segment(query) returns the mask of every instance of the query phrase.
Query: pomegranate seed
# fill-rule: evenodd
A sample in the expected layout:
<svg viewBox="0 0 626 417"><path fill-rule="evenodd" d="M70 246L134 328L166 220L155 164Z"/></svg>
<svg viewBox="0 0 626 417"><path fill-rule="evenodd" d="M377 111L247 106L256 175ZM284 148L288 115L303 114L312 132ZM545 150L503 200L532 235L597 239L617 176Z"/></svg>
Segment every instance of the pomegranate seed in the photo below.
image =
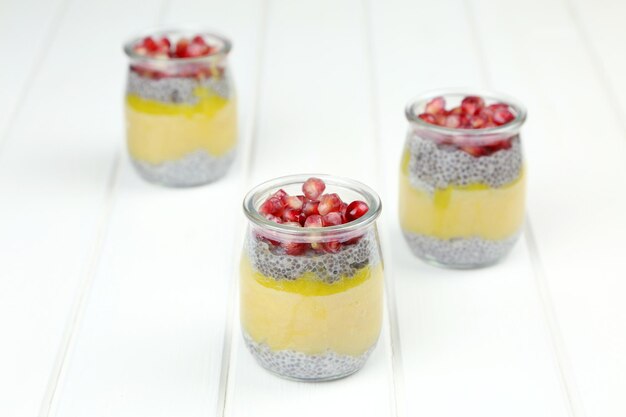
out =
<svg viewBox="0 0 626 417"><path fill-rule="evenodd" d="M307 201L304 205L302 211L304 215L308 217L308 216L315 215L319 214L318 207L320 202L316 201Z"/></svg>
<svg viewBox="0 0 626 417"><path fill-rule="evenodd" d="M446 117L445 126L449 128L457 128L461 126L461 117L456 114L452 114Z"/></svg>
<svg viewBox="0 0 626 417"><path fill-rule="evenodd" d="M304 222L304 227L323 227L322 218L322 216L318 215L312 215L307 217L305 223Z"/></svg>
<svg viewBox="0 0 626 417"><path fill-rule="evenodd" d="M340 211L339 211L342 217L342 223L346 223L347 222L346 217L346 213L348 205L348 204L345 203L343 201L341 205Z"/></svg>
<svg viewBox="0 0 626 417"><path fill-rule="evenodd" d="M494 112L497 110L502 110L500 109L509 110L509 106L507 104L503 103L494 103L490 105L485 108L488 109Z"/></svg>
<svg viewBox="0 0 626 417"><path fill-rule="evenodd" d="M493 122L497 125L503 125L508 123L514 119L515 119L515 116L507 109L500 108L500 109L495 110L493 117Z"/></svg>
<svg viewBox="0 0 626 417"><path fill-rule="evenodd" d="M437 120L435 116L431 114L427 113L421 113L418 117L428 123L432 124L436 124L436 120Z"/></svg>
<svg viewBox="0 0 626 417"><path fill-rule="evenodd" d="M192 38L192 43L208 46L207 45L205 40L202 36L198 35L197 35Z"/></svg>
<svg viewBox="0 0 626 417"><path fill-rule="evenodd" d="M143 45L147 50L150 54L151 53L158 51L159 47L159 46L155 40L151 37L145 37L143 41Z"/></svg>
<svg viewBox="0 0 626 417"><path fill-rule="evenodd" d="M510 149L512 145L510 141L508 140L502 140L495 142L488 145L487 146L489 152L492 153L496 152L503 149Z"/></svg>
<svg viewBox="0 0 626 417"><path fill-rule="evenodd" d="M283 220L287 222L297 222L299 225L300 223L301 211L294 209L288 209L286 210L285 210L282 216Z"/></svg>
<svg viewBox="0 0 626 417"><path fill-rule="evenodd" d="M355 220L363 216L369 209L368 205L364 202L359 200L355 200L347 206L346 213L345 217L348 222Z"/></svg>
<svg viewBox="0 0 626 417"><path fill-rule="evenodd" d="M335 226L338 225L342 224L342 215L338 212L331 212L327 214L322 216L322 221L323 227Z"/></svg>
<svg viewBox="0 0 626 417"><path fill-rule="evenodd" d="M305 181L302 187L303 192L306 198L310 200L317 200L321 194L322 194L326 187L324 182L320 178L311 177Z"/></svg>
<svg viewBox="0 0 626 417"><path fill-rule="evenodd" d="M475 157L479 157L485 155L485 150L483 147L477 146L462 146L461 149L471 155Z"/></svg>
<svg viewBox="0 0 626 417"><path fill-rule="evenodd" d="M427 113L435 115L441 113L445 111L445 101L443 97L436 97L427 103L425 109L425 113Z"/></svg>
<svg viewBox="0 0 626 417"><path fill-rule="evenodd" d="M460 115L464 113L464 109L463 111L462 107L458 106L449 111L449 114L456 114Z"/></svg>
<svg viewBox="0 0 626 417"><path fill-rule="evenodd" d="M303 254L306 250L307 248L307 244L305 243L291 242L284 242L280 245L285 251L285 253L289 255L296 256Z"/></svg>
<svg viewBox="0 0 626 417"><path fill-rule="evenodd" d="M323 243L323 249L327 252L332 253L336 253L340 251L341 247L342 246L340 242L336 241L330 241L332 242L327 242Z"/></svg>
<svg viewBox="0 0 626 417"><path fill-rule="evenodd" d="M290 221L282 223L284 225L295 227L301 228L302 227L300 223L298 222L293 222Z"/></svg>
<svg viewBox="0 0 626 417"><path fill-rule="evenodd" d="M480 113L477 115L471 116L469 119L469 124L471 128L478 129L485 127L489 120L488 119L484 114Z"/></svg>
<svg viewBox="0 0 626 417"><path fill-rule="evenodd" d="M199 57L207 55L210 53L210 49L208 46L196 43L192 43L188 45L187 50L187 56L190 57Z"/></svg>
<svg viewBox="0 0 626 417"><path fill-rule="evenodd" d="M162 47L165 46L168 50L171 46L171 43L169 39L166 37L162 37L160 41L160 43Z"/></svg>
<svg viewBox="0 0 626 417"><path fill-rule="evenodd" d="M284 198L288 195L287 194L283 189L280 189L276 192L271 196L277 198L282 202L280 203L285 204Z"/></svg>
<svg viewBox="0 0 626 417"><path fill-rule="evenodd" d="M320 215L325 215L331 212L335 212L340 210L342 201L339 196L335 192L330 194L325 194L320 197L320 203L319 201L318 211Z"/></svg>
<svg viewBox="0 0 626 417"><path fill-rule="evenodd" d="M266 214L264 215L266 219L274 222L280 224L284 223L283 222L281 218L271 214Z"/></svg>
<svg viewBox="0 0 626 417"><path fill-rule="evenodd" d="M446 114L442 113L435 116L436 120L436 124L441 126L445 126L446 124L447 117Z"/></svg>
<svg viewBox="0 0 626 417"><path fill-rule="evenodd" d="M483 99L479 97L475 96L467 96L462 100L461 107L466 114L473 115L480 111L479 110L483 108L485 104Z"/></svg>
<svg viewBox="0 0 626 417"><path fill-rule="evenodd" d="M176 45L176 50L175 50L177 58L183 58L188 57L187 53L187 49L189 45L189 40L185 38L180 38L182 39L179 39Z"/></svg>
<svg viewBox="0 0 626 417"><path fill-rule="evenodd" d="M288 196L283 199L283 202L287 208L288 208L296 210L302 210L304 204L303 200L296 196Z"/></svg>
<svg viewBox="0 0 626 417"><path fill-rule="evenodd" d="M262 214L269 214L278 216L282 215L283 209L283 205L279 199L274 197L271 197L267 200L260 206L259 211Z"/></svg>

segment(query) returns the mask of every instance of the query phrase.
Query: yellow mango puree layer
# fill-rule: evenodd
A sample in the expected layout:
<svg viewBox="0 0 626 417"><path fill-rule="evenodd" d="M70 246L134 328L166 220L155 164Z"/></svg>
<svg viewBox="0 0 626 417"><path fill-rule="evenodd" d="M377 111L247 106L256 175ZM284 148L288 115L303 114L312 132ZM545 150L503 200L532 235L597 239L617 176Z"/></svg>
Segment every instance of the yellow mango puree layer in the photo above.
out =
<svg viewBox="0 0 626 417"><path fill-rule="evenodd" d="M408 153L405 152L400 175L399 204L399 216L402 229L416 234L422 234L444 239L459 237L481 237L485 239L496 240L507 238L518 232L523 222L525 207L525 175L523 170L517 179L503 187L492 188L485 184L478 183L461 186L450 186L444 189L436 189L433 194L414 188L410 182L408 172Z"/></svg>
<svg viewBox="0 0 626 417"><path fill-rule="evenodd" d="M337 282L330 284L318 280L313 273L306 273L295 280L274 280L253 269L246 255L241 260L240 292L241 300L241 321L243 329L258 343L264 343L274 350L292 349L307 354L320 354L329 349L339 354L358 356L364 353L376 343L381 329L383 293L383 271L381 263L373 267L364 267L352 277L343 277Z"/></svg>
<svg viewBox="0 0 626 417"><path fill-rule="evenodd" d="M221 156L234 148L237 140L237 121L236 100L226 99L213 94L208 94L206 89L197 89L205 94L196 93L201 98L197 104L173 104L144 99L136 95L127 95L126 100L126 118L128 149L134 159L155 164L170 160L176 160L194 151L203 150L214 156Z"/></svg>

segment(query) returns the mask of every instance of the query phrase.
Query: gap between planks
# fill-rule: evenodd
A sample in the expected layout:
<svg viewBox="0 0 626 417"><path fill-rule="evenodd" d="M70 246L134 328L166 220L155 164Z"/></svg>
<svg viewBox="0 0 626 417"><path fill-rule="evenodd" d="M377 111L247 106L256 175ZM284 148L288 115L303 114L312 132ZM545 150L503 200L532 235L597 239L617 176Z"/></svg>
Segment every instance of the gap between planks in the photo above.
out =
<svg viewBox="0 0 626 417"><path fill-rule="evenodd" d="M401 346L395 288L393 281L393 270L391 261L385 264L385 297L389 330L389 340L391 356L391 363L390 374L391 385L389 394L391 399L391 416L406 416L405 406L403 367ZM363 8L363 23L366 57L366 69L369 87L370 115L372 131L373 147L378 150L377 154L382 155L383 144L382 140L379 92L377 85L378 74L376 70L376 63L374 45L374 32L370 0L361 0ZM378 221L380 236L383 255L383 259L390 259L390 236L385 221L382 219ZM378 174L380 187L384 181L384 168L380 158L375 158L375 170Z"/></svg>
<svg viewBox="0 0 626 417"><path fill-rule="evenodd" d="M527 210L525 217L524 231L527 247L534 277L534 285L540 306L545 328L549 334L549 342L555 363L555 367L560 384L568 414L573 417L584 417L585 415L574 377L569 364L568 356L553 305L553 301L548 286L544 267L542 263L529 215ZM471 34L471 39L478 57L482 78L485 86L490 87L493 83L484 46L479 33L472 0L464 0L466 17Z"/></svg>
<svg viewBox="0 0 626 417"><path fill-rule="evenodd" d="M260 19L258 30L258 40L256 60L256 77L254 83L254 90L252 98L252 106L249 119L250 130L242 136L249 139L242 141L240 149L242 163L240 183L240 195L244 193L249 185L254 158L255 143L258 139L260 119L261 88L264 72L265 54L267 42L269 11L269 0L262 0ZM240 237L235 239L232 251L232 266L227 295L228 299L224 332L216 416L225 417L228 403L228 387L230 374L232 367L231 357L234 356L232 350L235 335L234 328L235 306L237 305L238 287L237 280L239 268L239 256L241 252L245 227L242 223L238 222L239 227L235 227L235 234Z"/></svg>
<svg viewBox="0 0 626 417"><path fill-rule="evenodd" d="M564 0L564 6L567 10L571 21L575 29L579 36L585 52L589 59L593 69L613 111L614 115L621 130L622 136L626 141L626 122L622 115L623 115L626 109L622 109L618 97L614 94L614 89L600 55L594 46L577 9L572 0Z"/></svg>
<svg viewBox="0 0 626 417"><path fill-rule="evenodd" d="M115 192L121 164L121 152L118 148L114 155L105 192L103 212L97 226L96 239L86 270L85 275L80 282L78 292L69 317L59 349L56 362L50 376L46 393L41 404L39 417L49 417L54 405L60 381L67 369L69 354L72 350L78 336L78 332L87 306L88 296L92 287L103 250L108 227L111 217L115 200ZM169 8L170 0L162 0L157 19L157 24L162 24ZM70 0L65 0L63 15L69 7ZM2 142L0 142L0 153L2 150Z"/></svg>
<svg viewBox="0 0 626 417"><path fill-rule="evenodd" d="M51 20L49 28L44 35L44 39L37 53L37 58L33 63L24 82L24 84L19 91L13 107L4 130L4 134L0 135L0 162L2 158L3 151L11 135L25 102L26 98L30 94L31 87L48 55L52 45L57 35L72 0L62 0L57 8L56 12Z"/></svg>
<svg viewBox="0 0 626 417"><path fill-rule="evenodd" d="M113 162L107 183L104 199L104 208L98 222L96 240L90 255L83 279L81 279L76 297L65 329L44 397L41 404L39 417L48 417L53 407L61 378L66 371L69 354L75 344L78 330L86 309L88 297L94 281L106 238L107 230L114 204L114 199L121 157L119 149L114 155Z"/></svg>

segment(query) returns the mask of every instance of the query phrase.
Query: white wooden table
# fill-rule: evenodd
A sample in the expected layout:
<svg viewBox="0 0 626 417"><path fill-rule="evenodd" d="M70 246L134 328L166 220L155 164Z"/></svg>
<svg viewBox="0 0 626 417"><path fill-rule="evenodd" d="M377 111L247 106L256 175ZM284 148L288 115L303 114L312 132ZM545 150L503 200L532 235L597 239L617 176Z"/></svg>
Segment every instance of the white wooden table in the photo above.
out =
<svg viewBox="0 0 626 417"><path fill-rule="evenodd" d="M0 0L0 417L353 416L622 417L626 415L626 69L626 3L622 0L314 0L154 0ZM248 187L271 177L300 172L323 172L353 177L374 186L384 200L384 215L379 224L386 263L386 315L380 344L363 371L345 380L321 384L289 383L262 370L245 350L239 332L236 279L244 220L239 203ZM489 87L515 95L528 106L530 118L523 131L530 172L528 218L524 236L506 261L492 268L468 272L434 269L413 258L402 240L396 216L397 173L406 124L402 113L405 102L420 91L447 86ZM240 95L241 145L238 161L226 178L214 185L186 190L165 189L142 182L131 169L124 146L122 103L126 64L120 45L129 36L146 27L194 22L219 30L234 39L232 62Z"/></svg>

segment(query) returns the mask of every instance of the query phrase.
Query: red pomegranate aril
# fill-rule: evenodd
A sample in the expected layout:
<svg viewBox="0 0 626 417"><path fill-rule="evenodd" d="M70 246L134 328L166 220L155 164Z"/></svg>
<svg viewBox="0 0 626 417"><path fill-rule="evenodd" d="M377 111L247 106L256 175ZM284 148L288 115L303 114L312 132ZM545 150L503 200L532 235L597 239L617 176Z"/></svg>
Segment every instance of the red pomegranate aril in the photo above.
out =
<svg viewBox="0 0 626 417"><path fill-rule="evenodd" d="M493 116L493 122L498 126L506 124L515 119L515 117L508 109L500 108L496 110L495 109Z"/></svg>
<svg viewBox="0 0 626 417"><path fill-rule="evenodd" d="M341 249L342 244L340 242L336 241L332 241L330 242L326 242L322 244L323 249L327 252L332 253L336 253L340 251Z"/></svg>
<svg viewBox="0 0 626 417"><path fill-rule="evenodd" d="M339 211L342 217L342 223L346 223L347 222L346 217L346 213L348 205L347 203L343 202L342 201L341 207Z"/></svg>
<svg viewBox="0 0 626 417"><path fill-rule="evenodd" d="M318 211L320 215L325 215L331 212L334 212L340 210L342 201L339 196L335 192L330 194L325 194L321 196L319 202Z"/></svg>
<svg viewBox="0 0 626 417"><path fill-rule="evenodd" d="M481 97L475 96L467 96L462 100L461 107L466 114L470 115L474 115L482 109L485 105L484 101Z"/></svg>
<svg viewBox="0 0 626 417"><path fill-rule="evenodd" d="M507 104L503 103L494 103L490 105L485 108L489 110L493 113L497 110L509 110L509 106Z"/></svg>
<svg viewBox="0 0 626 417"><path fill-rule="evenodd" d="M260 206L259 211L262 214L269 214L279 216L281 216L283 211L283 204L277 197L271 197L267 200Z"/></svg>
<svg viewBox="0 0 626 417"><path fill-rule="evenodd" d="M303 200L301 199L297 196L288 196L284 197L283 202L284 203L286 208L288 208L296 210L302 210L302 209L304 205Z"/></svg>
<svg viewBox="0 0 626 417"><path fill-rule="evenodd" d="M445 126L446 124L447 117L445 113L442 113L435 116L436 120L436 124L441 126Z"/></svg>
<svg viewBox="0 0 626 417"><path fill-rule="evenodd" d="M320 178L311 177L305 181L302 187L302 190L306 198L310 200L317 200L321 194L322 194L326 187L324 182Z"/></svg>
<svg viewBox="0 0 626 417"><path fill-rule="evenodd" d="M326 227L340 225L342 224L342 215L338 212L331 212L327 214L322 216L322 221L323 227Z"/></svg>
<svg viewBox="0 0 626 417"><path fill-rule="evenodd" d="M464 109L463 111L462 107L459 106L452 109L447 113L452 114L456 114L460 115L464 113Z"/></svg>
<svg viewBox="0 0 626 417"><path fill-rule="evenodd" d="M319 201L307 201L304 205L302 211L305 216L318 215L319 213L318 209L319 203Z"/></svg>
<svg viewBox="0 0 626 417"><path fill-rule="evenodd" d="M369 206L364 202L359 200L355 200L348 205L346 211L345 217L348 222L355 220L363 216L369 210Z"/></svg>
<svg viewBox="0 0 626 417"><path fill-rule="evenodd" d="M425 105L425 113L428 113L434 115L441 113L445 111L445 101L443 97L435 97Z"/></svg>
<svg viewBox="0 0 626 417"><path fill-rule="evenodd" d="M427 113L421 113L418 117L428 123L432 124L436 124L437 122L437 120L435 116L431 114Z"/></svg>
<svg viewBox="0 0 626 417"><path fill-rule="evenodd" d="M452 114L446 117L445 126L449 128L459 128L461 125L461 119L460 115L454 114Z"/></svg>
<svg viewBox="0 0 626 417"><path fill-rule="evenodd" d="M284 249L286 254L294 256L301 255L306 251L308 246L306 243L290 242L284 242L280 244L283 249Z"/></svg>
<svg viewBox="0 0 626 417"><path fill-rule="evenodd" d="M151 37L145 37L143 41L143 45L147 50L149 52L156 52L159 48L159 47L156 41Z"/></svg>
<svg viewBox="0 0 626 417"><path fill-rule="evenodd" d="M482 114L475 115L470 117L469 120L469 125L471 128L478 129L482 128L486 126L488 122L488 118L481 113Z"/></svg>
<svg viewBox="0 0 626 417"><path fill-rule="evenodd" d="M283 213L282 217L284 221L289 222L295 222L299 224L300 224L300 218L302 214L299 210L293 209L288 209L283 212Z"/></svg>
<svg viewBox="0 0 626 417"><path fill-rule="evenodd" d="M461 149L471 155L475 157L479 157L485 155L486 148L479 146L462 146Z"/></svg>
<svg viewBox="0 0 626 417"><path fill-rule="evenodd" d="M281 224L283 223L283 221L280 217L270 214L266 214L264 215L266 219L276 223Z"/></svg>
<svg viewBox="0 0 626 417"><path fill-rule="evenodd" d="M295 227L301 228L303 226L298 222L294 222L288 221L281 224L285 225Z"/></svg>
<svg viewBox="0 0 626 417"><path fill-rule="evenodd" d="M197 35L192 38L192 43L194 43L202 45L207 45L205 39L201 36L199 35Z"/></svg>
<svg viewBox="0 0 626 417"><path fill-rule="evenodd" d="M187 50L187 56L190 57L199 57L207 55L210 53L210 49L208 46L192 42L192 43L188 45Z"/></svg>
<svg viewBox="0 0 626 417"><path fill-rule="evenodd" d="M288 195L287 194L283 189L280 189L276 192L271 196L277 198L282 202L280 203L285 204L284 198Z"/></svg>
<svg viewBox="0 0 626 417"><path fill-rule="evenodd" d="M305 223L304 222L304 227L323 227L322 218L322 216L318 215L312 215L307 217Z"/></svg>
<svg viewBox="0 0 626 417"><path fill-rule="evenodd" d="M180 58L184 58L187 57L187 49L189 45L189 40L185 38L180 38L182 39L179 39L176 45L175 54L176 52L176 57Z"/></svg>
<svg viewBox="0 0 626 417"><path fill-rule="evenodd" d="M493 153L503 149L510 149L512 145L510 141L508 140L501 140L487 145L488 151L490 151L490 153Z"/></svg>

